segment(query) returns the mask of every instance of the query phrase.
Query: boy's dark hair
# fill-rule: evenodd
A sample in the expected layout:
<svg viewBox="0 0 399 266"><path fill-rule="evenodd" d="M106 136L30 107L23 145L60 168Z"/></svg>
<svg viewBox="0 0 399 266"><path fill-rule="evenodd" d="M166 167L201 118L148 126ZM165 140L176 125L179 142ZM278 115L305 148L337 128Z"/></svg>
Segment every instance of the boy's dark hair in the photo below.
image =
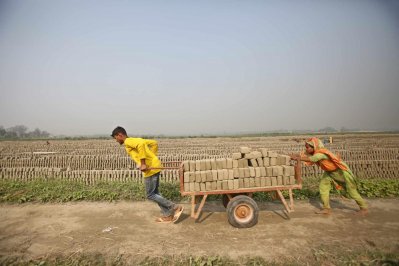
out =
<svg viewBox="0 0 399 266"><path fill-rule="evenodd" d="M117 135L121 133L122 134L127 136L127 134L126 130L122 127L119 126L115 128L112 132L111 137L115 137Z"/></svg>

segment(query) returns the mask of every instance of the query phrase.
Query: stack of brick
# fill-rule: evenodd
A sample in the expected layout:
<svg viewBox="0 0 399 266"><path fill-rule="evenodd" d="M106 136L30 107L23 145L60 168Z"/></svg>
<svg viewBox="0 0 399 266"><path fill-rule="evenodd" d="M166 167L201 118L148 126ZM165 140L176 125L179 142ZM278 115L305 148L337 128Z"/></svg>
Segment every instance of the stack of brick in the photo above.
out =
<svg viewBox="0 0 399 266"><path fill-rule="evenodd" d="M190 192L194 192L218 190L233 190L243 188L255 188L277 186L291 185L295 184L294 171L294 166L291 165L290 157L285 155L280 155L275 152L264 149L260 149L260 151L253 151L247 147L241 147L239 152L233 153L231 158L183 161L184 175L184 191Z"/></svg>

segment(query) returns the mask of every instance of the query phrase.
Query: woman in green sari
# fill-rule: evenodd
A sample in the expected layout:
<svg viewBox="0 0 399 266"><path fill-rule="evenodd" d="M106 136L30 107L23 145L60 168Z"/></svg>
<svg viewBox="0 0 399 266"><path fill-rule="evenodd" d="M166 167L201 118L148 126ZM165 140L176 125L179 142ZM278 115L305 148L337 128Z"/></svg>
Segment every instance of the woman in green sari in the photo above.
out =
<svg viewBox="0 0 399 266"><path fill-rule="evenodd" d="M321 200L323 204L323 208L315 213L328 215L331 213L331 209L329 201L329 195L332 183L341 195L354 199L360 208L360 210L356 213L363 215L368 214L368 206L357 190L356 180L354 175L346 163L344 163L341 159L325 148L322 142L317 138L312 138L305 142L306 152L299 155L295 155L291 156L293 160L299 158L306 163L305 164L310 165L317 164L325 171L321 177L319 188Z"/></svg>

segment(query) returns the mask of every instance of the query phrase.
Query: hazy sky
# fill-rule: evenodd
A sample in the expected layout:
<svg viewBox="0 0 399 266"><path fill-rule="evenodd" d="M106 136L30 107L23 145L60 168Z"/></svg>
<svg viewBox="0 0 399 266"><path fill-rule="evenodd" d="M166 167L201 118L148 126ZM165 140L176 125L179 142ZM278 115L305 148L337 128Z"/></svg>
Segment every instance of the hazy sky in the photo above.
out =
<svg viewBox="0 0 399 266"><path fill-rule="evenodd" d="M157 1L113 1L0 0L0 125L8 127L22 123L32 129L36 127L54 134L109 134L116 125L123 125L131 134L189 134L264 131L283 129L319 129L326 126L371 129L399 129L399 1Z"/></svg>

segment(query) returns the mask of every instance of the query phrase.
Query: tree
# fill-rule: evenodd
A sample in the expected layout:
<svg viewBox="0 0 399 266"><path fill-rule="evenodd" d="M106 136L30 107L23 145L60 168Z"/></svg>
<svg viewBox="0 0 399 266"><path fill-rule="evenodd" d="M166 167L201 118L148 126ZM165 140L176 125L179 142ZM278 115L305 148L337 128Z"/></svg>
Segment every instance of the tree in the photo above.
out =
<svg viewBox="0 0 399 266"><path fill-rule="evenodd" d="M21 138L48 138L51 134L46 131L42 131L38 128L32 131L28 132L28 128L26 126L22 125L18 125L6 129L5 130L3 126L0 126L0 138L12 139Z"/></svg>
<svg viewBox="0 0 399 266"><path fill-rule="evenodd" d="M7 133L3 126L0 126L0 137L4 137L6 134Z"/></svg>
<svg viewBox="0 0 399 266"><path fill-rule="evenodd" d="M337 132L337 130L335 128L331 127L326 127L324 128L319 130L319 132L327 132L325 133Z"/></svg>
<svg viewBox="0 0 399 266"><path fill-rule="evenodd" d="M20 138L25 137L28 129L26 126L22 125L17 125L13 127L7 129L8 132L12 132L16 133L17 137Z"/></svg>

